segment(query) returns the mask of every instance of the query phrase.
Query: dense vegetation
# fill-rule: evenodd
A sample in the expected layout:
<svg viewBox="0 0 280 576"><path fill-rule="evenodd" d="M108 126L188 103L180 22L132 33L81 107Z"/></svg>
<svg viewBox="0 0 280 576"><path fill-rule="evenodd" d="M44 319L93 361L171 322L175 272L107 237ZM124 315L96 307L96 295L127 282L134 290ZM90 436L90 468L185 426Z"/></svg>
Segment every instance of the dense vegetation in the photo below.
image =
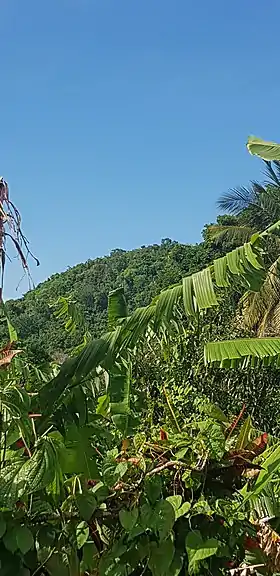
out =
<svg viewBox="0 0 280 576"><path fill-rule="evenodd" d="M1 306L9 340L0 353L0 576L161 576L276 575L280 573L279 499L280 491L279 390L280 340L277 336L278 310L275 291L277 287L280 221L275 222L275 204L280 187L275 181L275 186L263 186L253 200L230 217L205 229L206 242L193 249L164 241L161 247L154 247L155 256L148 290L137 291L133 282L129 295L134 306L138 297L138 308L129 309L123 285L110 293L96 331L101 333L97 339L89 333L94 327L85 307L67 297L74 287L67 276L59 276L38 288L42 292L54 281L68 278L68 288L63 295L58 284L50 293L56 312L51 331L53 351L68 352L64 363L31 364L30 354L18 348L19 339L12 320L13 306L22 306L22 315L28 300L31 319L37 291L19 302ZM12 213L6 183L1 181L0 250L4 266L7 238L12 239L26 269L24 250L28 248L16 212ZM268 161L280 160L280 146L251 138L248 149ZM187 248L199 254L204 267L198 272L194 261L184 262L184 252ZM55 321L70 336L64 349L63 335L55 339ZM116 286L123 271L121 267L106 279ZM131 267L136 252L118 255L127 259L125 269ZM266 219L256 233L256 219L261 217L264 206ZM235 248L236 238L245 235L245 243ZM150 262L151 248L139 253ZM154 297L167 280L173 284ZM179 268L172 256L183 253ZM220 248L208 236L224 242ZM161 259L160 274L154 264ZM270 336L259 338L260 333L268 331ZM143 271L143 262L136 277Z"/></svg>
<svg viewBox="0 0 280 576"><path fill-rule="evenodd" d="M109 256L92 260L74 267L60 274L56 274L20 299L6 303L8 311L21 339L35 360L49 359L61 352L65 353L80 340L81 334L79 329L75 335L65 332L63 322L59 323L54 316L55 306L52 307L60 296L69 296L77 303L83 314L91 333L95 336L102 334L106 327L108 295L111 290L123 285L130 310L147 305L162 289L179 281L184 276L202 268L224 251L225 247L214 248L211 243L205 242L195 245L183 245L165 238L160 244L127 251L116 249Z"/></svg>

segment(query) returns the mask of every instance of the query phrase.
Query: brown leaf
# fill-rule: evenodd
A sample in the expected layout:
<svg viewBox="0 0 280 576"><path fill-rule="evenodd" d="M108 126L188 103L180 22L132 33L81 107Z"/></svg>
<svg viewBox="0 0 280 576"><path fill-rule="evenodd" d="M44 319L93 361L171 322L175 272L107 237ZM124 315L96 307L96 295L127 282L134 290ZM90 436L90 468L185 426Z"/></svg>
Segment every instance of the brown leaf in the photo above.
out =
<svg viewBox="0 0 280 576"><path fill-rule="evenodd" d="M9 365L14 357L23 351L21 350L14 350L5 355L4 357L0 359L0 367L4 367L3 368Z"/></svg>
<svg viewBox="0 0 280 576"><path fill-rule="evenodd" d="M129 446L129 441L126 437L126 439L123 439L122 444L122 452L126 452Z"/></svg>
<svg viewBox="0 0 280 576"><path fill-rule="evenodd" d="M1 350L0 348L0 355L6 355L12 348L13 344L14 343L9 341Z"/></svg>
<svg viewBox="0 0 280 576"><path fill-rule="evenodd" d="M261 454L266 448L268 443L268 433L263 433L253 441L251 442L247 448L253 452L255 456L257 456Z"/></svg>
<svg viewBox="0 0 280 576"><path fill-rule="evenodd" d="M168 440L168 436L167 432L162 429L160 429L160 439L161 441L165 441Z"/></svg>

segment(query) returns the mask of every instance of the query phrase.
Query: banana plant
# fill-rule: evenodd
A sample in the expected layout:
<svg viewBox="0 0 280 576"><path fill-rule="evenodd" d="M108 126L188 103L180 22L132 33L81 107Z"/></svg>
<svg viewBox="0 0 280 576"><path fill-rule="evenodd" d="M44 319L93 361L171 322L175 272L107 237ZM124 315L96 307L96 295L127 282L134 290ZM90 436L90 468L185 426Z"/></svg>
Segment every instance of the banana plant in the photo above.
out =
<svg viewBox="0 0 280 576"><path fill-rule="evenodd" d="M148 329L158 333L164 327L171 327L178 317L178 309L182 309L187 317L198 318L199 314L221 302L226 288L235 284L243 286L244 290L249 289L257 292L263 285L266 275L263 257L265 246L264 241L266 237L274 233L280 226L280 221L260 234L254 234L249 242L214 261L212 265L199 272L182 279L181 283L163 291L149 306L137 309L130 316L126 316L126 307L122 291L118 291L109 297L109 319L108 332L98 339L93 339L85 345L79 354L66 360L62 365L58 375L41 389L39 396L39 405L44 406L44 422L47 426L48 417L56 410L60 409L66 396L74 387L78 386L83 382L101 366L108 371L114 369L120 360L124 359L129 362L129 352L146 336Z"/></svg>

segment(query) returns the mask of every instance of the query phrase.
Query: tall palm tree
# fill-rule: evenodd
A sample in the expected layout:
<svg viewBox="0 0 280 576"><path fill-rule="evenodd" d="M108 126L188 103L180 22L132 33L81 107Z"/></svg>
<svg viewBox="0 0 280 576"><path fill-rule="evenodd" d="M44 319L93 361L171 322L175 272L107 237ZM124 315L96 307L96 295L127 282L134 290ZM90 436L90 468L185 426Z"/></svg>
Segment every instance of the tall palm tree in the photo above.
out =
<svg viewBox="0 0 280 576"><path fill-rule="evenodd" d="M261 184L255 181L251 181L248 187L242 186L231 189L220 197L217 203L218 207L224 212L232 215L236 217L235 225L227 226L214 225L209 228L209 237L215 238L215 240L220 240L225 236L236 241L239 233L239 241L245 239L255 231L263 230L272 224L280 218L280 161L270 162L264 161L265 167L264 173L267 179Z"/></svg>
<svg viewBox="0 0 280 576"><path fill-rule="evenodd" d="M237 187L222 195L218 201L218 207L223 211L236 217L234 224L227 226L216 224L208 228L208 236L216 243L240 244L248 240L254 232L265 229L276 221L280 219L280 161L271 162L264 161L266 180L261 184L253 180L248 187ZM270 335L280 335L280 238L275 238L270 244L267 277L260 292L247 292L241 301L242 323L248 327L255 330L259 336Z"/></svg>

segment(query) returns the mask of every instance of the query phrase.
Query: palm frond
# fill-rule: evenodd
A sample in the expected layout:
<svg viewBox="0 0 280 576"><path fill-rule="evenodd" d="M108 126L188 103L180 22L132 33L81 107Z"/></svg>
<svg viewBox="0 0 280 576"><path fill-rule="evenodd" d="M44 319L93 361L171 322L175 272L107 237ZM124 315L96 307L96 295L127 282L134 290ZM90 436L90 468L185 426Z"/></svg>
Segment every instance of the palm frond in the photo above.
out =
<svg viewBox="0 0 280 576"><path fill-rule="evenodd" d="M264 336L268 332L273 336L280 334L280 257L278 257L276 261L271 265L267 273L266 278L259 292L247 292L241 300L240 305L242 316L242 322L245 327L252 329L256 329L259 336Z"/></svg>
<svg viewBox="0 0 280 576"><path fill-rule="evenodd" d="M221 196L217 203L218 208L219 208L225 212L238 216L246 209L250 206L255 205L257 200L257 196L256 191L253 186L247 188L244 186L231 189L227 192Z"/></svg>
<svg viewBox="0 0 280 576"><path fill-rule="evenodd" d="M271 184L272 181L275 185L280 187L280 162L278 161L272 162L268 161L264 161L265 166L264 173L268 178L267 184Z"/></svg>
<svg viewBox="0 0 280 576"><path fill-rule="evenodd" d="M217 245L224 243L224 242L241 244L248 241L252 235L254 231L251 226L239 225L229 225L231 226L219 225L214 225L208 226L207 231L207 238L214 240Z"/></svg>

